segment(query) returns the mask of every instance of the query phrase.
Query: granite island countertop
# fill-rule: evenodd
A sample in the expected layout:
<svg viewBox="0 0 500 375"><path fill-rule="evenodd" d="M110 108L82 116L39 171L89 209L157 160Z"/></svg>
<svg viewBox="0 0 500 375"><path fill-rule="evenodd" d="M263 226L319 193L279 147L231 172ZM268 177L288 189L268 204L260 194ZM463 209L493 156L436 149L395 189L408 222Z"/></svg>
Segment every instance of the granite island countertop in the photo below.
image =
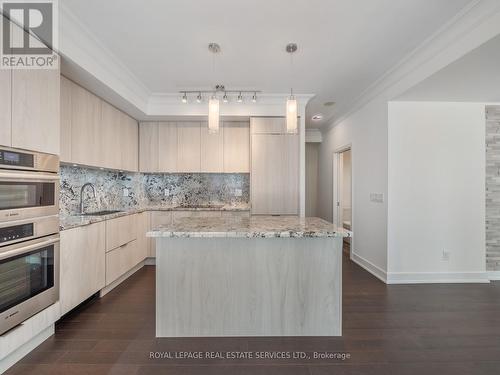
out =
<svg viewBox="0 0 500 375"><path fill-rule="evenodd" d="M61 231L70 229L112 219L119 217L130 215L147 211L231 211L236 212L249 211L250 209L249 205L245 204L241 204L237 205L201 206L191 206L187 207L183 206L168 206L164 205L158 206L147 206L124 209L117 212L106 215L60 215L60 229Z"/></svg>
<svg viewBox="0 0 500 375"><path fill-rule="evenodd" d="M187 238L191 237L196 238L219 238L223 237L238 238L303 238L336 237L350 237L350 232L340 228L336 228L333 224L319 218L313 217L301 218L294 216L252 216L250 217L192 218L180 219L173 223L168 225L163 225L148 232L146 236L159 238L166 237Z"/></svg>

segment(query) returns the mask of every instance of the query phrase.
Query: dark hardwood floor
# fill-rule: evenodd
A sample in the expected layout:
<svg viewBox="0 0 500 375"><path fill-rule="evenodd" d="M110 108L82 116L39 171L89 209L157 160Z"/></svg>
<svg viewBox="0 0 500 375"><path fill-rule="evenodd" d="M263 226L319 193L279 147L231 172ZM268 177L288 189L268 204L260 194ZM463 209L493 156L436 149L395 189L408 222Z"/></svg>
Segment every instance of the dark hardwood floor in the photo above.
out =
<svg viewBox="0 0 500 375"><path fill-rule="evenodd" d="M56 327L56 334L11 369L8 374L66 375L77 374L99 375L104 374L142 375L151 374L197 374L210 375L241 374L312 375L335 374L393 374L398 375L421 374L427 375L500 374L500 283L482 284L387 286L345 258L343 277L343 337L307 338L234 338L154 339L155 316L154 267L146 266L105 297L91 301L60 321ZM345 353L350 355L349 359L206 359L151 359L150 352L199 352L235 352L270 353L299 351L311 356L313 352Z"/></svg>

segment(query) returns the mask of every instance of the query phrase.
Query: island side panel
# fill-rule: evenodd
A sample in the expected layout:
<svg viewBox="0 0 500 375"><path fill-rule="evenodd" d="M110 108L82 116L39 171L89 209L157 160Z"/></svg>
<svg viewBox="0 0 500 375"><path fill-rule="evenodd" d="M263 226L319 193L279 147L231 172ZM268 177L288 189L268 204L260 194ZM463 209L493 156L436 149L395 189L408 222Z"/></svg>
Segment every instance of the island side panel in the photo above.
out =
<svg viewBox="0 0 500 375"><path fill-rule="evenodd" d="M178 238L161 237L157 239L156 278L156 337L243 336L341 336L341 244L342 238Z"/></svg>

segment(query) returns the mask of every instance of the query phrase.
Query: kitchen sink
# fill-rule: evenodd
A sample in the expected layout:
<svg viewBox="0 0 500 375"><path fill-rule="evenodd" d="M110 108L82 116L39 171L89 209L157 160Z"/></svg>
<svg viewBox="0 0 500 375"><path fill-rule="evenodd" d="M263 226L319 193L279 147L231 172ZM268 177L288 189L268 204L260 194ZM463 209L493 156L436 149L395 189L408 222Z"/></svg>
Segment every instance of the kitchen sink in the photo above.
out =
<svg viewBox="0 0 500 375"><path fill-rule="evenodd" d="M101 211L91 212L82 214L82 216L102 216L111 214L123 212L120 210L103 210Z"/></svg>

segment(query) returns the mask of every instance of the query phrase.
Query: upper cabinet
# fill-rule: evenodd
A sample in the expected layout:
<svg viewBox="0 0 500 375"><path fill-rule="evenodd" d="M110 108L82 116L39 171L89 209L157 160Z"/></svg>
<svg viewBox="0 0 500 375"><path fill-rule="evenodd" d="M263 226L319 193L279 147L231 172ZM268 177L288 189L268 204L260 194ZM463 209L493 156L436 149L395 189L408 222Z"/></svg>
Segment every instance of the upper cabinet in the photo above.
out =
<svg viewBox="0 0 500 375"><path fill-rule="evenodd" d="M223 142L224 126L220 127L219 133L209 133L207 123L202 123L201 128L201 172L212 173L218 173L223 172L224 153Z"/></svg>
<svg viewBox="0 0 500 375"><path fill-rule="evenodd" d="M0 145L11 147L11 70L0 70Z"/></svg>
<svg viewBox="0 0 500 375"><path fill-rule="evenodd" d="M178 172L201 172L201 126L199 122L184 122L178 124L177 129L178 140L177 149L177 168Z"/></svg>
<svg viewBox="0 0 500 375"><path fill-rule="evenodd" d="M60 94L58 69L17 69L13 70L1 69L0 74L0 145L54 154L59 154L59 135L60 131L59 118L59 101ZM32 37L21 30L16 35L20 36L27 35L30 39Z"/></svg>
<svg viewBox="0 0 500 375"><path fill-rule="evenodd" d="M251 119L251 134L286 134L286 119L281 117L255 117Z"/></svg>
<svg viewBox="0 0 500 375"><path fill-rule="evenodd" d="M138 171L138 124L135 120L80 86L61 76L61 161L70 163L121 170Z"/></svg>
<svg viewBox="0 0 500 375"><path fill-rule="evenodd" d="M59 154L60 138L60 89L59 70L51 69L39 69L35 70L12 70L12 147L25 149L55 154Z"/></svg>
<svg viewBox="0 0 500 375"><path fill-rule="evenodd" d="M226 173L250 173L250 139L249 122L223 122L223 171Z"/></svg>
<svg viewBox="0 0 500 375"><path fill-rule="evenodd" d="M249 122L243 121L239 122L234 121L230 122L223 122L219 132L215 134L209 134L206 122L145 122L140 124L139 170L143 172L178 173L249 173L250 167L249 145L250 135Z"/></svg>

